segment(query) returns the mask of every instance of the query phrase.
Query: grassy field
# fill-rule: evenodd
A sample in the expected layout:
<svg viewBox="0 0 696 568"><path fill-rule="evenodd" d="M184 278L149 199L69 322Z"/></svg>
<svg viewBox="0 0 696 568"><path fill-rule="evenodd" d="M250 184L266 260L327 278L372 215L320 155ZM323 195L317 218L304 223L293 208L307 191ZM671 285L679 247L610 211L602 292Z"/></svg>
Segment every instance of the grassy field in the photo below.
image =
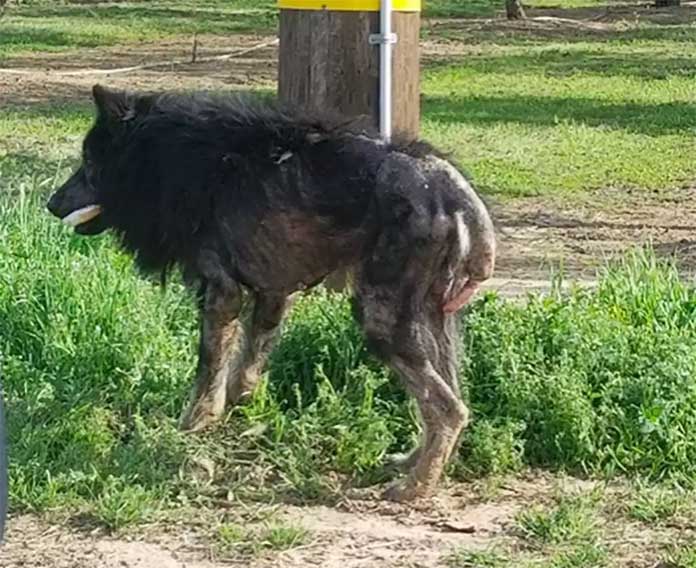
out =
<svg viewBox="0 0 696 568"><path fill-rule="evenodd" d="M332 502L347 488L385 481L381 463L386 453L406 449L416 441L412 406L391 376L368 356L344 298L319 291L302 300L293 312L262 388L219 429L203 437L182 437L174 427L195 365L195 314L191 300L176 281L165 290L139 278L109 238L81 239L44 214L43 203L51 188L68 174L92 114L87 102L67 100L59 105L13 104L0 109L0 351L10 419L12 505L15 510L85 516L102 526L118 529L216 504L222 490L242 501ZM650 526L694 520L693 493L696 483L696 289L648 251L640 251L603 270L598 288L510 302L489 293L465 313L461 381L475 418L449 477L496 488L503 478L535 468L604 480L629 479L626 494L559 492L554 500L516 517L514 531L529 544L527 548L501 546L489 551L456 551L442 560L453 568L523 566L547 568L611 566L616 549L598 524L604 518ZM429 2L428 15L448 20L424 31L426 39L447 47L426 60L424 75L424 135L455 153L485 192L505 198L537 194L569 199L608 187L657 192L693 181L696 108L694 28L688 19L667 26L644 24L597 33L589 31L535 35L526 30L478 27L454 18L494 15L498 2ZM149 41L192 34L268 33L276 23L271 4L252 0L189 2L160 2L83 5L29 2L10 10L0 24L0 65L36 53ZM259 533L230 522L215 529L220 551L278 549L303 543L308 536L299 528L273 524ZM668 567L696 567L696 546L677 541L658 553ZM213 480L199 481L200 464L214 464ZM597 1L563 3L568 8L593 7Z"/></svg>
<svg viewBox="0 0 696 568"><path fill-rule="evenodd" d="M134 276L130 261L112 247L109 238L82 240L44 216L38 216L36 197L22 194L2 209L0 264L0 333L9 398L15 464L13 490L17 507L48 507L138 486L151 498L178 495L174 472L186 454L185 441L174 433L174 422L193 370L195 319L190 301L175 284L164 292ZM468 313L462 381L477 417L452 472L458 478L513 471L527 465L609 476L626 473L692 484L696 442L696 290L681 282L673 269L656 265L649 255L638 255L606 271L597 291L530 299L524 306L487 296ZM273 358L267 387L228 424L236 432L266 424L264 435L224 451L249 451L248 442L281 471L285 483L274 486L313 499L336 490L322 474L358 472L365 481L376 481L384 453L405 448L414 442L410 411L398 386L367 354L344 301L318 292L300 303Z"/></svg>

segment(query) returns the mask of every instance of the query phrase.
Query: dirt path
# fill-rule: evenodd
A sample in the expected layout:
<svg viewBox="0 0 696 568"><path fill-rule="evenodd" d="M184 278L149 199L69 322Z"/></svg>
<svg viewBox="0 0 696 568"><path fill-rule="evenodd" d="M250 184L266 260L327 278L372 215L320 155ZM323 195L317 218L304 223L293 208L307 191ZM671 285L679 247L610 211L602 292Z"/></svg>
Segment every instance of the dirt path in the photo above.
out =
<svg viewBox="0 0 696 568"><path fill-rule="evenodd" d="M7 543L0 550L0 564L5 568L205 568L224 565L246 566L254 568L319 566L323 568L340 568L407 567L432 568L444 565L444 559L455 550L485 550L504 538L513 543L515 537L511 528L516 514L523 508L548 501L555 487L553 478L545 475L518 479L499 488L494 500L484 500L476 486L463 484L453 485L441 491L437 498L413 507L382 502L374 497L343 501L335 507L315 506L301 507L285 505L273 508L272 522L306 529L307 536L303 543L285 550L250 554L222 549L210 527L210 517L186 527L179 524L154 526L138 531L137 537L112 537L101 531L71 528L66 523L50 524L35 516L22 516L11 519ZM574 487L584 487L583 482L571 481ZM244 525L252 528L256 522L252 519Z"/></svg>
<svg viewBox="0 0 696 568"><path fill-rule="evenodd" d="M669 523L641 523L626 518L627 488L618 484L606 486L566 477L554 477L546 473L530 473L498 484L449 484L434 499L408 506L383 502L372 493L353 499L346 499L334 507L277 505L270 507L229 507L227 512L200 510L183 515L187 520L144 527L119 535L110 535L102 530L80 526L76 519L50 523L36 516L19 516L11 519L7 542L0 549L0 566L7 568L208 568L224 566L243 566L247 568L377 568L435 568L448 566L447 560L454 552L502 551L513 560L527 558L535 552L520 532L517 515L534 507L552 506L559 495L587 495L599 489L601 496L593 513L597 535L619 566L630 568L654 568L672 566L661 561L666 551L678 543L691 542L696 535L693 523L676 519ZM304 529L306 536L300 544L272 549L255 547L249 540L238 540L231 546L223 546L217 528L226 516L235 517L244 530L252 531L266 523Z"/></svg>
<svg viewBox="0 0 696 568"><path fill-rule="evenodd" d="M609 191L567 203L557 200L526 199L516 200L494 208L500 228L498 262L495 281L491 285L508 296L531 290L543 289L548 286L549 276L561 266L570 280L588 283L595 279L597 267L638 245L651 245L659 257L674 260L685 277L693 277L696 272L696 188L689 187L661 194L648 195L643 192Z"/></svg>
<svg viewBox="0 0 696 568"><path fill-rule="evenodd" d="M393 506L374 501L360 502L347 501L339 508L283 506L273 514L274 522L306 529L308 537L302 544L284 551L266 552L251 555L223 549L200 528L188 529L178 526L165 530L161 527L151 528L136 539L110 537L102 533L73 530L64 525L50 524L36 517L24 516L11 519L7 544L0 551L0 564L5 568L178 568L205 568L229 564L259 568L278 566L293 568L320 566L325 568L392 567L416 566L426 568L441 566L443 558L455 548L483 549L505 530L521 503L504 499L497 503L479 503L467 507L463 496L448 494L422 510Z"/></svg>

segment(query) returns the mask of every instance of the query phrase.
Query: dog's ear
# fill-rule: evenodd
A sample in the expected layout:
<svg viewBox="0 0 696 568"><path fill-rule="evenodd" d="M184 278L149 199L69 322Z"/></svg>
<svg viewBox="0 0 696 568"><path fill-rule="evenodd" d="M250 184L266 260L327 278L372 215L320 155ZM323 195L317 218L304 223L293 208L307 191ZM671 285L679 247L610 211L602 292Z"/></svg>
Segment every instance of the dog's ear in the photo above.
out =
<svg viewBox="0 0 696 568"><path fill-rule="evenodd" d="M115 124L128 121L136 116L136 98L129 93L122 91L111 90L99 85L95 85L92 90L93 97L99 113L103 117L111 124Z"/></svg>

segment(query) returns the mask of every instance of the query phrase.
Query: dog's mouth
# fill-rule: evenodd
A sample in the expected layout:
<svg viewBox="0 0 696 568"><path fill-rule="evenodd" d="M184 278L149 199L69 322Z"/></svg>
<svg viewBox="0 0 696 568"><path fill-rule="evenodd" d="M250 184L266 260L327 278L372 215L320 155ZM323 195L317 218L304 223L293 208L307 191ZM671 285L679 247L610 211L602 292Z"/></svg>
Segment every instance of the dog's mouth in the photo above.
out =
<svg viewBox="0 0 696 568"><path fill-rule="evenodd" d="M76 233L86 235L95 234L104 230L104 224L101 217L103 209L99 204L91 204L74 211L62 218L62 222L69 226L73 227Z"/></svg>

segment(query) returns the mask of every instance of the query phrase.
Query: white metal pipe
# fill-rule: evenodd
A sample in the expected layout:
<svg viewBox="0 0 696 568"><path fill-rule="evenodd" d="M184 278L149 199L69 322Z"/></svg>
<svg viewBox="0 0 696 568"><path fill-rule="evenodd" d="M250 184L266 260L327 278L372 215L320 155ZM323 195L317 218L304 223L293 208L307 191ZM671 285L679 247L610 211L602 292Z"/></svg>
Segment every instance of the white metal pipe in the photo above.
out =
<svg viewBox="0 0 696 568"><path fill-rule="evenodd" d="M385 140L389 141L392 134L392 52L393 44L395 39L392 33L392 0L381 0L380 9L380 82L380 134Z"/></svg>

